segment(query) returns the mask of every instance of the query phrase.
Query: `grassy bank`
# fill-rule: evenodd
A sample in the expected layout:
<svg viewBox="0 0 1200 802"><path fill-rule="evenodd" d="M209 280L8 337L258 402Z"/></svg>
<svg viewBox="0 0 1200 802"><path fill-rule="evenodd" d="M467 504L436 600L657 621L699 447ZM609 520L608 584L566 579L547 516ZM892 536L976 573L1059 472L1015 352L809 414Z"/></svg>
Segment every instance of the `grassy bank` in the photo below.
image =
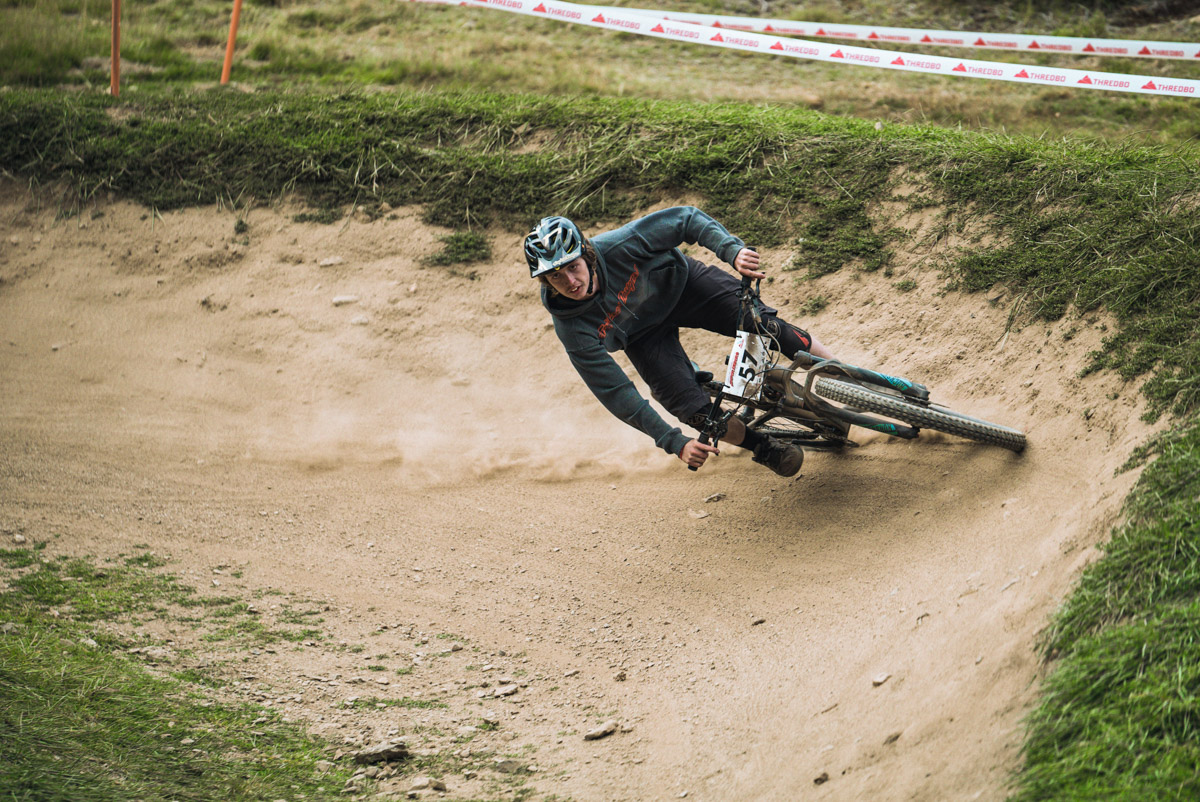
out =
<svg viewBox="0 0 1200 802"><path fill-rule="evenodd" d="M0 550L0 575L6 587L0 599L0 799L44 802L130 799L233 800L335 798L352 773L342 764L325 763L326 747L262 707L217 703L206 690L212 678L202 671L151 672L134 657L148 646L120 633L113 623L160 615L168 606L214 607L214 601L196 598L171 578L147 568L155 562L143 556L105 565L86 560L43 559L39 548Z"/></svg>
<svg viewBox="0 0 1200 802"><path fill-rule="evenodd" d="M1193 417L1189 424L1159 439L1145 450L1156 455L1125 504L1128 520L1103 547L1106 556L1087 570L1075 592L1057 618L1044 646L1059 661L1043 687L1043 699L1032 717L1026 745L1026 766L1018 778L1015 800L1080 799L1179 800L1200 798L1200 575L1200 422Z"/></svg>
<svg viewBox="0 0 1200 802"><path fill-rule="evenodd" d="M324 220L338 220L354 205L383 215L388 205L422 203L428 221L462 232L497 222L519 230L550 210L608 224L654 201L702 197L705 208L749 240L793 249L795 279L840 269L887 272L896 253L915 244L884 210L889 206L938 208L938 236L969 230L989 240L938 263L949 285L975 290L1004 286L1012 292L1014 323L1108 310L1120 323L1090 368L1114 370L1129 378L1146 376L1152 415L1171 410L1188 424L1152 447L1157 456L1129 501L1129 518L1059 619L1047 648L1058 660L1028 738L1026 767L1016 781L1021 799L1080 799L1113 794L1128 799L1186 798L1195 790L1200 650L1195 640L1200 439L1200 274L1195 269L1200 229L1199 162L1195 151L1029 139L838 119L802 109L471 93L139 93L116 103L98 95L21 90L0 94L0 168L33 181L63 180L77 192L63 201L63 214L79 213L96 193L109 191L160 208L218 201L249 205L292 193L308 201Z"/></svg>

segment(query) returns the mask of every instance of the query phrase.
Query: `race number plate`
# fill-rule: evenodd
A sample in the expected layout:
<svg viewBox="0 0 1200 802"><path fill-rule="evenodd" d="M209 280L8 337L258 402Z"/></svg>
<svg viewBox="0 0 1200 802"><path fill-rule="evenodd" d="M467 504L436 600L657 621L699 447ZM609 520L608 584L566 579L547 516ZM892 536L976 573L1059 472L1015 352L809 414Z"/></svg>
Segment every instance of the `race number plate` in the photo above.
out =
<svg viewBox="0 0 1200 802"><path fill-rule="evenodd" d="M763 375L767 365L767 350L760 336L742 331L738 331L729 357L727 372L725 378L726 394L748 400L756 400L762 385Z"/></svg>

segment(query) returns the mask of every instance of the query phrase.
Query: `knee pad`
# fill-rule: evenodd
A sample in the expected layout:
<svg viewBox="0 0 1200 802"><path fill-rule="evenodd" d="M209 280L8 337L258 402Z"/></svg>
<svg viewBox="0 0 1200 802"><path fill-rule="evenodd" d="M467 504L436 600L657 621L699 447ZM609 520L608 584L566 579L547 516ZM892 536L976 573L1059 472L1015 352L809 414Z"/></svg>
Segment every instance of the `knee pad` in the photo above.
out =
<svg viewBox="0 0 1200 802"><path fill-rule="evenodd" d="M763 325L770 336L774 338L780 351L792 359L797 351L810 351L812 343L812 338L807 332L770 314L770 317L764 317Z"/></svg>

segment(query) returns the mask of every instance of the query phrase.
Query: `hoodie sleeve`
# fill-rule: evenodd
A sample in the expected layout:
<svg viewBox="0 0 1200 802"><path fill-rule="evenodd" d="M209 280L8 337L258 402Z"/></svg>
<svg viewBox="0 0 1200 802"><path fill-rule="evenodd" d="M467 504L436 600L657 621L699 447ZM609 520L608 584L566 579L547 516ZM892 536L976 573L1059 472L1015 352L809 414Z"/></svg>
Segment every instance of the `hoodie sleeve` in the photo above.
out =
<svg viewBox="0 0 1200 802"><path fill-rule="evenodd" d="M728 264L732 265L737 255L746 246L742 240L732 235L718 222L694 206L682 206L660 210L632 222L617 231L614 243L606 254L606 258L626 259L634 263L641 263L685 243L693 244L697 243L711 251Z"/></svg>
<svg viewBox="0 0 1200 802"><path fill-rule="evenodd" d="M673 428L660 417L598 341L592 345L567 351L570 360L587 386L608 411L624 422L650 436L658 447L677 457L689 439L677 428Z"/></svg>

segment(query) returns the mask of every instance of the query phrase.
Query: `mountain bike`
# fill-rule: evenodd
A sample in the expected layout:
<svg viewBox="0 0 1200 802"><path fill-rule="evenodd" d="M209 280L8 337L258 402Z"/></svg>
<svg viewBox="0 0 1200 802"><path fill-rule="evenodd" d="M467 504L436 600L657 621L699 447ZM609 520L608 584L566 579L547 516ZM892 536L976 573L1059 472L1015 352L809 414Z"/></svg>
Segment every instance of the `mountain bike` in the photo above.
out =
<svg viewBox="0 0 1200 802"><path fill-rule="evenodd" d="M715 400L701 430L700 442L709 444L725 431L727 421L735 416L750 429L806 449L838 450L859 445L848 438L852 426L904 439L917 439L922 427L1019 452L1026 447L1026 436L1020 431L957 412L932 401L928 387L908 379L801 352L784 368L777 338L764 326L758 282L744 276L740 286L738 331L726 365L723 382L694 365L698 382Z"/></svg>

